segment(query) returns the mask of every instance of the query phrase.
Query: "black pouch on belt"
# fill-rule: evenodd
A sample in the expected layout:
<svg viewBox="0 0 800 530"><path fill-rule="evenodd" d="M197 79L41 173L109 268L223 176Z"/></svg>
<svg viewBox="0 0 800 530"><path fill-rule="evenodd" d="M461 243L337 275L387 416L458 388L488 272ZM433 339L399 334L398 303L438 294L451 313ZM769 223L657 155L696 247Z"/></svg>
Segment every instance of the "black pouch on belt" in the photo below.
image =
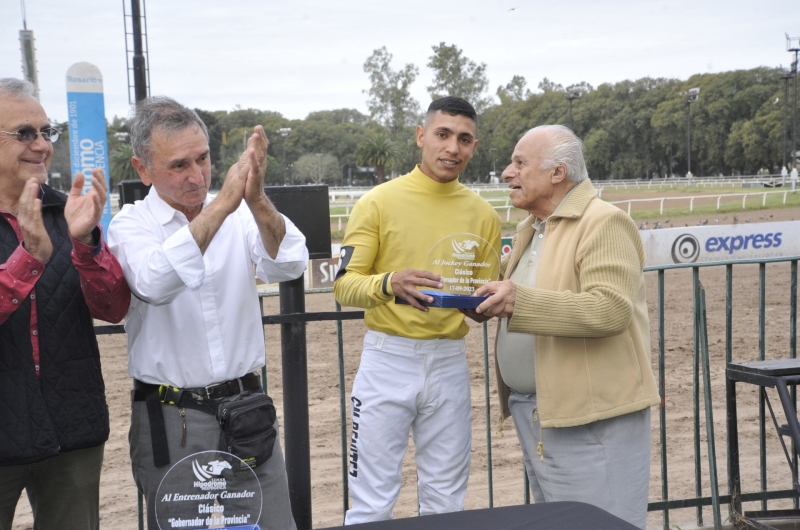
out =
<svg viewBox="0 0 800 530"><path fill-rule="evenodd" d="M271 398L264 393L256 393L245 396L240 396L233 400L220 403L217 410L217 418L221 426L219 450L232 454L240 459L249 467L254 468L264 463L271 457L277 433L275 426L276 416L276 411Z"/></svg>

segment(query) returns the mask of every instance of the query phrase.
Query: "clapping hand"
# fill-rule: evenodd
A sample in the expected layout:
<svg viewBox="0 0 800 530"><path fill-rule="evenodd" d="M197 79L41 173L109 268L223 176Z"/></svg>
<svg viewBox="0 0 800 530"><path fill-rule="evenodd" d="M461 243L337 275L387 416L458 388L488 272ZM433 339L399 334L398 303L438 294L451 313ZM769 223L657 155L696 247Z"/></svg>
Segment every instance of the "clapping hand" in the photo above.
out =
<svg viewBox="0 0 800 530"><path fill-rule="evenodd" d="M51 241L43 223L41 208L43 204L38 197L40 190L40 184L35 177L27 181L20 196L17 219L19 224L25 250L35 258L42 262L46 262L50 259L53 249Z"/></svg>
<svg viewBox="0 0 800 530"><path fill-rule="evenodd" d="M65 208L64 215L68 225L70 236L76 240L88 245L94 245L98 244L93 239L92 232L102 217L103 209L107 199L108 185L102 169L96 168L92 170L92 187L85 195L81 195L85 179L83 172L75 175Z"/></svg>
<svg viewBox="0 0 800 530"><path fill-rule="evenodd" d="M236 163L232 165L227 174L217 200L221 200L228 206L227 210L230 214L237 209L243 199L251 206L266 197L263 192L264 180L267 165L266 158L268 143L263 127L259 125L255 129L253 133L248 140L247 147Z"/></svg>
<svg viewBox="0 0 800 530"><path fill-rule="evenodd" d="M246 153L249 161L249 170L244 195L245 200L251 207L258 201L262 200L265 196L263 189L265 176L267 167L267 151L269 142L262 126L258 125L251 136L248 140Z"/></svg>

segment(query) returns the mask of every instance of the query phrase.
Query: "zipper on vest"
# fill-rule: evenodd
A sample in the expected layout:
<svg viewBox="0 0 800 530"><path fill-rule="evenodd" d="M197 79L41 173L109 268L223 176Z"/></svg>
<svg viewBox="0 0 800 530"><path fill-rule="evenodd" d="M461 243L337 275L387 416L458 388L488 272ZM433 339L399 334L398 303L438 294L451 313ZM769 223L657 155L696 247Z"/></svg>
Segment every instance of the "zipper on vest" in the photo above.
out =
<svg viewBox="0 0 800 530"><path fill-rule="evenodd" d="M178 408L179 415L181 416L182 420L182 424L183 432L182 436L181 447L185 447L186 445L187 432L185 414L185 408Z"/></svg>

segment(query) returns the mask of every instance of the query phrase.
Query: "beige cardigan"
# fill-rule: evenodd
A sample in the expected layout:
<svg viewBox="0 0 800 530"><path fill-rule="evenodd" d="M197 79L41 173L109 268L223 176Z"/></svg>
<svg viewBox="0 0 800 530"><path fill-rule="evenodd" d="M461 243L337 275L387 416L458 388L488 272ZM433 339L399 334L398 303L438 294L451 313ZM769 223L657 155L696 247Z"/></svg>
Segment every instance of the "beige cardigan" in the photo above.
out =
<svg viewBox="0 0 800 530"><path fill-rule="evenodd" d="M534 288L517 284L514 312L508 323L509 332L535 333L535 364L538 411L542 428L577 426L647 408L660 402L650 362L650 338L643 269L645 258L640 236L635 224L627 214L597 198L595 189L588 179L578 184L547 222L543 247ZM532 215L518 225L512 252L501 264L501 277L509 277L534 234ZM508 401L510 389L505 385L496 362L496 371L503 419L509 416Z"/></svg>

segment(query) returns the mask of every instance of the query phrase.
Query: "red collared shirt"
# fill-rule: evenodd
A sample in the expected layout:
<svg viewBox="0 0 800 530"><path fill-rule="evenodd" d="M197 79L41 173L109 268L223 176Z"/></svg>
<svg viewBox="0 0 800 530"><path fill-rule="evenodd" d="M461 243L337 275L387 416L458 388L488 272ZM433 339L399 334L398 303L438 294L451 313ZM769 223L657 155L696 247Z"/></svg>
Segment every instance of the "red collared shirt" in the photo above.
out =
<svg viewBox="0 0 800 530"><path fill-rule="evenodd" d="M120 322L126 313L130 302L130 291L124 279L121 267L103 239L101 230L100 241L96 248L72 239L73 249L71 253L72 262L79 274L82 291L92 317L110 322ZM13 228L20 244L4 264L0 264L0 324L4 323L20 306L26 297L31 298L30 315L30 334L37 377L40 370L40 362L38 336L38 322L35 285L47 265L35 258L25 250L22 244L22 235L16 217L6 212L0 212Z"/></svg>

